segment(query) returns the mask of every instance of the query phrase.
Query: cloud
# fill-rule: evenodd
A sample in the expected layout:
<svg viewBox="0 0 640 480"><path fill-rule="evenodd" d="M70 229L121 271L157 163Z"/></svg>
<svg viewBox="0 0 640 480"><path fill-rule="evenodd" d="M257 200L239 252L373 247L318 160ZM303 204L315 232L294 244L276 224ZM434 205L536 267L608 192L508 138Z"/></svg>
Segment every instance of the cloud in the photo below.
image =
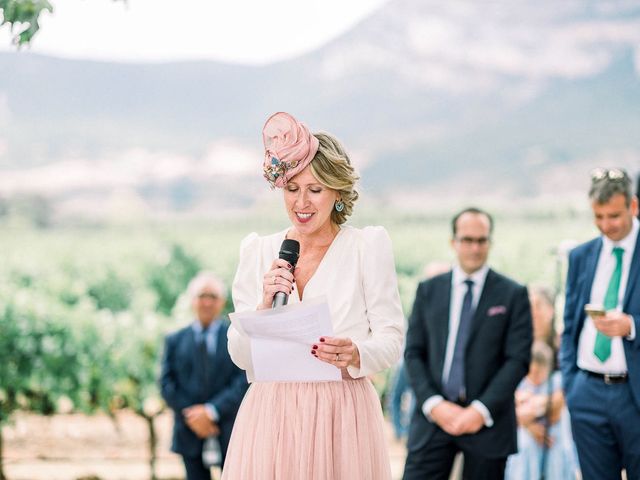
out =
<svg viewBox="0 0 640 480"><path fill-rule="evenodd" d="M210 144L208 148L202 163L203 174L212 176L227 175L261 175L261 166L262 152L249 149L243 146L235 140L228 139L214 142Z"/></svg>
<svg viewBox="0 0 640 480"><path fill-rule="evenodd" d="M628 49L640 50L640 16L636 10L630 12L622 5L619 10L591 11L581 2L517 2L501 8L494 3L492 8L473 2L405 2L393 2L371 19L356 35L348 36L327 50L324 60L325 69L335 80L363 68L400 71L407 82L453 93L475 93L500 89L512 81L543 82L553 79L576 79L591 76L605 70L620 50Z"/></svg>

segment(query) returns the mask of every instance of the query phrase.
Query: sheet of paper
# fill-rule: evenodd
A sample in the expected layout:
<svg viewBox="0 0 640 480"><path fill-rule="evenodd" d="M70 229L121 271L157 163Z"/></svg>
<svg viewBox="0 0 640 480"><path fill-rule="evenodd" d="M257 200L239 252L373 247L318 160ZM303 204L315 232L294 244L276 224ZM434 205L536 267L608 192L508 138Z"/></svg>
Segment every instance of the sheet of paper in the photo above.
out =
<svg viewBox="0 0 640 480"><path fill-rule="evenodd" d="M310 352L312 345L317 343L321 335L332 336L333 332L328 304L325 299L321 298L274 309L229 314L240 333L250 338L255 381L341 381L341 374L339 368L316 359Z"/></svg>

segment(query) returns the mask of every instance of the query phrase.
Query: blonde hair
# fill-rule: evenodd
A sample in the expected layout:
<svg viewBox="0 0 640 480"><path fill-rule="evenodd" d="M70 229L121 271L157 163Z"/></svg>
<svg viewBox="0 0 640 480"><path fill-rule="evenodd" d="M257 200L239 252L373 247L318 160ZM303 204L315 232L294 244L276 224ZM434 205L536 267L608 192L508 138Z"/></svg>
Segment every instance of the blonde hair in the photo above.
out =
<svg viewBox="0 0 640 480"><path fill-rule="evenodd" d="M345 223L348 217L352 214L354 204L360 195L355 189L355 185L359 178L352 165L344 148L337 138L327 133L314 133L319 142L318 150L310 164L311 170L318 181L326 187L338 192L339 198L344 204L343 210L339 212L334 208L331 214L332 222L339 225Z"/></svg>

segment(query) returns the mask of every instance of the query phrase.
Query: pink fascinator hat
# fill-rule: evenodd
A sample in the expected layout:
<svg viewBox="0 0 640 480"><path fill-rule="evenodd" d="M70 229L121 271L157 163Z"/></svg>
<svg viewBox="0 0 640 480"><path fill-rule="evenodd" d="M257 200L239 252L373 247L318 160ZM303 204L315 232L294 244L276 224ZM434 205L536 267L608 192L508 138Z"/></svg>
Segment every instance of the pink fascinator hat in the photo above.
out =
<svg viewBox="0 0 640 480"><path fill-rule="evenodd" d="M317 138L311 134L307 127L289 114L284 112L278 112L269 117L263 128L263 140L265 149L264 176L273 188L283 188L290 179L307 167L314 157L318 149L319 143Z"/></svg>

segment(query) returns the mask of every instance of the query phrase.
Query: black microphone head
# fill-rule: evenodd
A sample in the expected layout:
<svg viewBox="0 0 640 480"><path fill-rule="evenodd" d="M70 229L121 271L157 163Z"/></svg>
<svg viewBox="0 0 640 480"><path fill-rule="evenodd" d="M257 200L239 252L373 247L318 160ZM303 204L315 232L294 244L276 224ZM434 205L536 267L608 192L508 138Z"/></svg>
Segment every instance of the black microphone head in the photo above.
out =
<svg viewBox="0 0 640 480"><path fill-rule="evenodd" d="M280 250L279 254L279 258L283 259L293 266L295 266L298 260L300 248L300 244L297 240L285 239L282 244Z"/></svg>

